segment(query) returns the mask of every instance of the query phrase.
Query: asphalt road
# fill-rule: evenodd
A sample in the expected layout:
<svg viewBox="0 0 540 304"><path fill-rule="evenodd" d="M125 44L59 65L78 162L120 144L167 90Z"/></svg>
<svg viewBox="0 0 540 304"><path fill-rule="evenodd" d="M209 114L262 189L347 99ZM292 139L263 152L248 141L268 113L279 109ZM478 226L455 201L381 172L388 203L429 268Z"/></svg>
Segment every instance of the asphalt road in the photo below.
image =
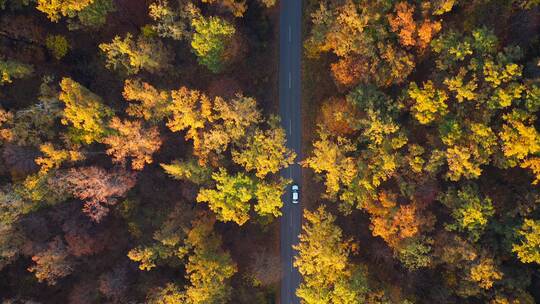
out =
<svg viewBox="0 0 540 304"><path fill-rule="evenodd" d="M287 146L297 153L297 162L302 159L301 150L301 65L302 43L301 31L302 11L302 0L282 0L280 4L280 47L279 82L280 116L287 135ZM280 227L280 246L282 274L280 304L299 304L300 300L295 294L296 288L300 285L301 277L297 269L293 267L293 260L296 253L291 246L298 243L298 236L301 230L302 210L302 195L298 204L292 204L291 190L289 186L284 197ZM302 192L301 177L301 167L296 164L282 171L282 175L300 186L300 192Z"/></svg>

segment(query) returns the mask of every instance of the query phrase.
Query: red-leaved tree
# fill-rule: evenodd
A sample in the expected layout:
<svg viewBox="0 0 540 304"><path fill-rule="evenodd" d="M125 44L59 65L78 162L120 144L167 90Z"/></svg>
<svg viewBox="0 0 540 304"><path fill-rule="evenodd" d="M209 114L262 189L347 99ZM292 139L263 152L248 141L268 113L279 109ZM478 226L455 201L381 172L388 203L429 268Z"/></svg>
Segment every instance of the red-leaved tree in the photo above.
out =
<svg viewBox="0 0 540 304"><path fill-rule="evenodd" d="M48 243L47 249L44 250L36 254L32 257L32 260L35 264L28 268L29 271L34 273L39 282L45 281L50 285L56 285L57 280L67 276L73 272L73 264L66 247L64 243L60 237L57 237Z"/></svg>
<svg viewBox="0 0 540 304"><path fill-rule="evenodd" d="M49 181L54 186L59 187L72 194L73 196L85 201L83 210L94 222L100 222L107 214L109 210L108 206L115 205L118 199L126 194L136 183L136 174L122 169L109 172L102 168L92 166L92 167L73 168L59 173Z"/></svg>
<svg viewBox="0 0 540 304"><path fill-rule="evenodd" d="M110 239L107 229L106 231L102 226L94 224L86 217L78 211L78 215L70 218L63 223L62 228L64 232L64 237L68 246L68 251L73 255L77 257L96 254L104 250Z"/></svg>

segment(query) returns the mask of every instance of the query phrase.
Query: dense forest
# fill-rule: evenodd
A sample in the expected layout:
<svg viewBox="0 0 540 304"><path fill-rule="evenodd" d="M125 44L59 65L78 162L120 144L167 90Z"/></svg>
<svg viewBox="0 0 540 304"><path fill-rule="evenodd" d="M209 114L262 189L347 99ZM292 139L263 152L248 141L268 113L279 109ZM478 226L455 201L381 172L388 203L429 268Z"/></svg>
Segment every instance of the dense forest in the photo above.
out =
<svg viewBox="0 0 540 304"><path fill-rule="evenodd" d="M529 304L540 302L540 43L540 0L304 0L302 98L304 160L288 147L278 113L279 0L0 0L0 302L5 303L164 303L208 304L231 303L276 303L280 284L279 227L283 195L293 181L280 177L280 171L298 162L303 166L303 188L301 194L304 217L294 264L304 279L295 294L306 304L460 303Z"/></svg>
<svg viewBox="0 0 540 304"><path fill-rule="evenodd" d="M274 303L280 278L277 218L280 214L281 196L289 181L279 177L278 171L293 163L296 154L285 147L285 134L276 115L277 26L278 6L271 0L249 1L217 0L190 1L100 0L1 0L0 5L0 156L0 300L7 303Z"/></svg>
<svg viewBox="0 0 540 304"><path fill-rule="evenodd" d="M304 108L307 113L304 136L311 138L303 166L313 170L311 187L320 189L318 194L310 196L296 262L305 280L296 293L306 303L484 303L499 304L540 302L540 139L538 115L540 108L540 20L539 1L503 0L444 0L422 1L360 0L306 1L305 16Z"/></svg>

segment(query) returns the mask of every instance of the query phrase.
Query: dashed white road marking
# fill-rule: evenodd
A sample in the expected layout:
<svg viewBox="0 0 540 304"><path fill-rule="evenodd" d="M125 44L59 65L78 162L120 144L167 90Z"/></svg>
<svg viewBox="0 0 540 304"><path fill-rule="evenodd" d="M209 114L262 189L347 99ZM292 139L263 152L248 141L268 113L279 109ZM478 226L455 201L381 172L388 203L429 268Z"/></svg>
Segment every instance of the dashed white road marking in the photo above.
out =
<svg viewBox="0 0 540 304"><path fill-rule="evenodd" d="M289 134L292 135L292 120L289 120Z"/></svg>
<svg viewBox="0 0 540 304"><path fill-rule="evenodd" d="M289 35L289 42L293 41L292 40L292 35L291 26L289 26L289 33L288 31Z"/></svg>
<svg viewBox="0 0 540 304"><path fill-rule="evenodd" d="M289 89L293 88L292 87L292 76L290 71L289 73Z"/></svg>

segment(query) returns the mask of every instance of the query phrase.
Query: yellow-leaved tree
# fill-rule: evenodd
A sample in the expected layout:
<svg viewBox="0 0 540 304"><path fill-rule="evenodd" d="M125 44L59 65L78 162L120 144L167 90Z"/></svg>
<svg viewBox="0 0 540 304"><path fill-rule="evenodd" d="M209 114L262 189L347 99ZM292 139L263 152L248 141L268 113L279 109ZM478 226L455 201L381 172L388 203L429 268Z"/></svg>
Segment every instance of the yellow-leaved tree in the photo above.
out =
<svg viewBox="0 0 540 304"><path fill-rule="evenodd" d="M337 138L332 137L329 133L322 129L319 129L319 139L313 143L314 148L313 155L304 161L303 165L312 169L317 173L324 173L325 177L326 193L333 198L340 191L340 185L351 183L357 173L357 167L355 164L355 159L347 154L356 150L352 142L346 138L338 136Z"/></svg>
<svg viewBox="0 0 540 304"><path fill-rule="evenodd" d="M160 121L168 115L167 107L171 100L170 93L167 91L158 90L153 86L148 83L144 82L139 79L127 79L124 85L123 98L130 102L126 111L129 115L137 118L141 118L152 122L156 122Z"/></svg>
<svg viewBox="0 0 540 304"><path fill-rule="evenodd" d="M103 100L98 96L80 84L74 81L70 78L63 78L60 84L61 90L59 98L65 106L62 116L61 122L69 127L69 136L74 141L89 144L96 141L100 141L107 133L107 123L109 119L113 114L113 110L103 104Z"/></svg>
<svg viewBox="0 0 540 304"><path fill-rule="evenodd" d="M94 0L37 0L37 9L42 12L45 13L50 20L56 22L63 16L73 17L76 13L82 10L94 2Z"/></svg>
<svg viewBox="0 0 540 304"><path fill-rule="evenodd" d="M259 178L263 178L270 173L276 173L281 169L293 164L296 154L286 147L286 137L285 130L279 126L279 119L271 119L269 125L269 129L264 131L258 129L250 136L248 136L247 141L240 149L232 151L232 157L234 162L243 166L248 171L256 171L255 175Z"/></svg>
<svg viewBox="0 0 540 304"><path fill-rule="evenodd" d="M364 303L368 288L368 284L364 269L352 263L349 257L356 249L352 240L343 240L342 231L335 223L335 217L322 206L312 212L306 210L304 215L305 219L300 237L300 243L294 247L299 253L295 259L294 264L302 275L303 281L296 291L297 296L306 304L337 303L347 304Z"/></svg>
<svg viewBox="0 0 540 304"><path fill-rule="evenodd" d="M229 283L230 279L237 271L237 265L232 259L229 252L222 249L222 241L221 236L214 231L215 218L208 216L203 216L198 219L194 220L192 224L192 229L188 232L184 247L181 250L189 255L187 259L186 270L186 277L190 283L185 292L186 296L186 303L193 304L218 303L226 303L230 300L232 292L232 288Z"/></svg>
<svg viewBox="0 0 540 304"><path fill-rule="evenodd" d="M178 233L173 233L173 239L163 240L159 246L148 247L130 251L129 257L133 260L141 262L139 267L144 270L148 270L156 266L154 262L158 257L163 258L169 257L173 254L185 261L186 277L188 283L184 289L173 283L168 283L165 287L152 290L147 298L147 303L164 304L173 303L196 304L219 303L227 303L231 300L232 290L230 280L238 270L228 251L223 250L221 236L214 231L215 217L203 214L191 222L191 228L185 229L185 233L179 232L184 240L178 240ZM175 245L172 251L163 251L164 246ZM180 228L176 224L168 228ZM176 246L179 242L184 242L180 247ZM164 234L160 231L157 235Z"/></svg>

